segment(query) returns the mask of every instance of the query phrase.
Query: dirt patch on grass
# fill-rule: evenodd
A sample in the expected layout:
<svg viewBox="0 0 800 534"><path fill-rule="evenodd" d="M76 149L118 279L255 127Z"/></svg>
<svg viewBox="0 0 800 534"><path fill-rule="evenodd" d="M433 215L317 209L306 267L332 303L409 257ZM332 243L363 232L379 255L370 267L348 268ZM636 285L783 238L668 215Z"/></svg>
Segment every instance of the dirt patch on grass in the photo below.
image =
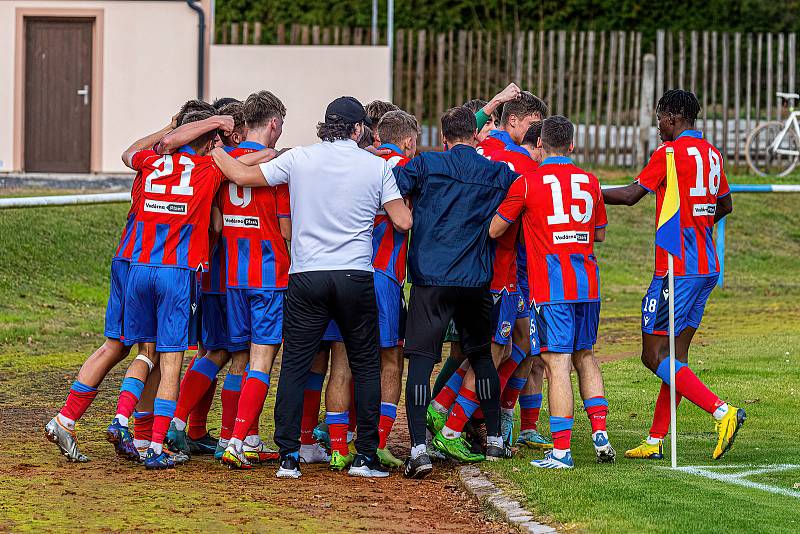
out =
<svg viewBox="0 0 800 534"><path fill-rule="evenodd" d="M329 471L326 465L303 465L303 477L297 481L275 479L275 465L265 465L249 472L232 472L207 457L197 457L189 464L168 472L146 472L142 467L116 458L110 445L103 440L103 430L111 415L120 371L116 370L101 388L101 394L78 427L81 449L93 459L89 464L69 464L43 436L42 427L55 412L66 390L63 370L38 373L34 381L12 376L0 409L0 458L0 530L61 530L79 527L84 530L188 531L193 529L263 531L302 531L465 532L509 532L509 526L486 518L478 503L461 490L453 464L437 464L434 475L424 481L409 481L398 472L383 480L356 479ZM389 446L398 457L406 456L408 436L404 410L400 412ZM266 438L272 434L265 424L261 434Z"/></svg>

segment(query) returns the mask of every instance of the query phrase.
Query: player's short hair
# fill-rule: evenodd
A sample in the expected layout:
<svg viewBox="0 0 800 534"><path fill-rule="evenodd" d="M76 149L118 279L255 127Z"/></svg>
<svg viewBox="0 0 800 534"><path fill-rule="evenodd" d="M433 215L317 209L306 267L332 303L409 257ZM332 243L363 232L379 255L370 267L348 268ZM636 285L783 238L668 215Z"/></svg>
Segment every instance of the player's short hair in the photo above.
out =
<svg viewBox="0 0 800 534"><path fill-rule="evenodd" d="M475 114L488 104L488 102L482 99L475 98L467 101L463 105L468 108Z"/></svg>
<svg viewBox="0 0 800 534"><path fill-rule="evenodd" d="M230 115L234 121L234 131L241 132L245 125L243 105L240 101L233 101L219 108L216 114L219 115Z"/></svg>
<svg viewBox="0 0 800 534"><path fill-rule="evenodd" d="M442 133L449 142L464 141L472 140L477 130L477 124L475 114L468 108L464 106L456 106L444 112L441 117L441 121Z"/></svg>
<svg viewBox="0 0 800 534"><path fill-rule="evenodd" d="M192 99L184 103L181 107L176 117L176 125L182 125L185 115L194 111L205 111L213 114L217 112L212 105L202 100L196 99Z"/></svg>
<svg viewBox="0 0 800 534"><path fill-rule="evenodd" d="M201 148L218 135L218 129L214 129L202 134L192 141L188 143L190 147L196 150ZM198 110L187 113L183 118L182 124L187 124L207 119L213 117L215 114L206 110Z"/></svg>
<svg viewBox="0 0 800 534"><path fill-rule="evenodd" d="M224 107L232 103L241 103L241 101L235 98L231 97L221 97L214 100L212 104L216 111L220 111Z"/></svg>
<svg viewBox="0 0 800 534"><path fill-rule="evenodd" d="M542 128L542 121L536 121L529 127L524 136L521 144L536 147L541 136Z"/></svg>
<svg viewBox="0 0 800 534"><path fill-rule="evenodd" d="M506 125L512 115L520 119L538 113L542 119L548 117L548 107L546 103L538 97L527 91L521 91L520 95L516 98L506 102L503 106L501 114L501 124Z"/></svg>
<svg viewBox="0 0 800 534"><path fill-rule="evenodd" d="M396 144L409 137L417 137L420 133L420 129L416 118L412 115L399 109L394 111L390 111L383 115L383 116L377 124L377 130L378 136L381 141Z"/></svg>
<svg viewBox="0 0 800 534"><path fill-rule="evenodd" d="M680 116L687 120L690 124L694 124L701 109L700 103L694 93L680 89L673 89L665 92L658 102L656 108L656 113L669 113Z"/></svg>
<svg viewBox="0 0 800 534"><path fill-rule="evenodd" d="M574 134L574 126L567 118L561 115L554 115L542 121L541 132L542 145L546 153L566 153L573 142Z"/></svg>
<svg viewBox="0 0 800 534"><path fill-rule="evenodd" d="M265 125L271 119L277 117L285 118L286 114L286 108L279 98L269 91L261 90L248 96L243 105L244 120L249 128L257 128Z"/></svg>
<svg viewBox="0 0 800 534"><path fill-rule="evenodd" d="M381 118L388 112L399 110L400 108L391 102L378 100L374 100L364 106L365 111L367 116L371 121L373 125L377 125Z"/></svg>

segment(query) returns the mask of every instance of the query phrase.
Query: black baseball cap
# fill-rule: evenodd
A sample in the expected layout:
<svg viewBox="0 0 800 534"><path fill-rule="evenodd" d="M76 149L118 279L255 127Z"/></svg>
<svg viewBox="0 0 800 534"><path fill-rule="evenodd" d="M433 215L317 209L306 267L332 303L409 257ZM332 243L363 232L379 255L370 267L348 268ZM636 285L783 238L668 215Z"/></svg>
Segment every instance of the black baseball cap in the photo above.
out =
<svg viewBox="0 0 800 534"><path fill-rule="evenodd" d="M367 115L363 106L356 98L349 96L342 96L332 101L327 107L325 115L325 123L333 124L335 123L352 124L360 122L364 122L367 126L371 126L372 122Z"/></svg>

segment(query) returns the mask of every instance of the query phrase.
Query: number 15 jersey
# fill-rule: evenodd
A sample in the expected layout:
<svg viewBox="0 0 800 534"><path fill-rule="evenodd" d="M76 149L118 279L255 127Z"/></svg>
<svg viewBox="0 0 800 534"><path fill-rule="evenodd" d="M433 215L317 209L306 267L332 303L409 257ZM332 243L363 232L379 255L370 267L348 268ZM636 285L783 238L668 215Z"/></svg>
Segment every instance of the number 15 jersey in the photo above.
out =
<svg viewBox="0 0 800 534"><path fill-rule="evenodd" d="M712 236L717 199L731 193L724 171L722 158L718 150L703 138L700 131L686 130L672 142L662 144L653 154L649 162L636 179L637 184L656 194L656 223L659 219L666 191L666 147L673 147L678 181L680 204L680 223L682 258L674 257L675 276L709 276L719 273L719 264ZM668 262L666 250L656 246L655 276L662 277L667 274Z"/></svg>
<svg viewBox="0 0 800 534"><path fill-rule="evenodd" d="M208 234L212 200L223 179L223 175L210 156L198 156L186 145L180 151L170 155L160 156L152 151L138 151L132 158L132 167L142 173L143 189L139 198L133 226L131 262L141 264L196 269L200 266L206 269L209 253L209 239Z"/></svg>
<svg viewBox="0 0 800 534"><path fill-rule="evenodd" d="M524 174L513 183L506 198L497 210L498 215L511 224L521 216L526 251L530 301L539 304L590 302L599 301L599 269L593 250L595 230L607 225L607 217L599 183L596 177L574 165L568 157L551 157L544 160L536 170Z"/></svg>

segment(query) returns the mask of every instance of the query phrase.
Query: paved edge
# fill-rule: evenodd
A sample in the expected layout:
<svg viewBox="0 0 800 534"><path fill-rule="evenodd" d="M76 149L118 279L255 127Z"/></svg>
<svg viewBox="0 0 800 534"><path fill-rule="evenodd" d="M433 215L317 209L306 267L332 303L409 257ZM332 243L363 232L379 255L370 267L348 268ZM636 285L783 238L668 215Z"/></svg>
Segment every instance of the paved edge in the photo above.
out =
<svg viewBox="0 0 800 534"><path fill-rule="evenodd" d="M554 533L556 529L548 525L537 522L532 514L523 508L519 502L503 494L502 490L494 484L475 466L464 466L459 469L459 479L467 491L474 496L487 508L501 517L510 524L525 533L535 534Z"/></svg>

